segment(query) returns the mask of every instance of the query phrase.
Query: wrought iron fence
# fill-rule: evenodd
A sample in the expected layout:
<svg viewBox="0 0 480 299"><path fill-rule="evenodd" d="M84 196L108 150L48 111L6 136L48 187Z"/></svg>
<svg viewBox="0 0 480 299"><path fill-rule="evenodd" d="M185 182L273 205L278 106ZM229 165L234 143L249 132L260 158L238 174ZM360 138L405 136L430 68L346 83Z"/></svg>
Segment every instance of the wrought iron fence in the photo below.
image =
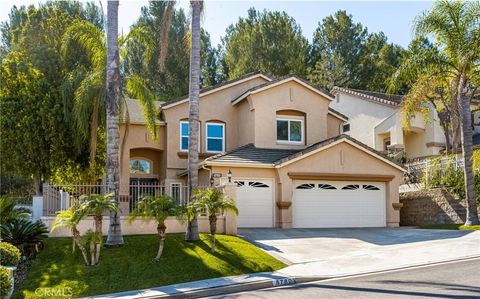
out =
<svg viewBox="0 0 480 299"><path fill-rule="evenodd" d="M438 173L438 170L446 170L449 165L456 169L463 169L464 165L463 159L459 157L456 157L453 159L449 157L447 157L440 159L427 159L415 162L405 164L405 168L407 169L405 183L421 183L424 177L423 183L425 183L425 187L429 185L431 172L433 167Z"/></svg>
<svg viewBox="0 0 480 299"><path fill-rule="evenodd" d="M65 210L71 207L82 195L101 194L106 194L106 186L102 184L64 184L60 186L53 185L46 183L43 187L43 216L55 216L58 211ZM165 195L171 196L180 205L186 205L189 201L189 187L179 183L172 183L168 185L151 182L138 182L129 185L129 193L127 197L121 196L121 201L128 201L128 209L130 213L133 210L140 199L146 195L158 196ZM207 186L198 186L203 189L210 188Z"/></svg>

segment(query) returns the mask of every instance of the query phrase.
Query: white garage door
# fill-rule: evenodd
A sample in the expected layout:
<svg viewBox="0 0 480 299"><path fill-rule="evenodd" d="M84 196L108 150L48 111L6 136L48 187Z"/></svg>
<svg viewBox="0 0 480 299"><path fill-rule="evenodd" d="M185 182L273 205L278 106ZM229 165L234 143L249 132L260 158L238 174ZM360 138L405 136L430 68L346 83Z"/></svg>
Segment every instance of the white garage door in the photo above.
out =
<svg viewBox="0 0 480 299"><path fill-rule="evenodd" d="M242 179L233 179L237 184L237 206L239 213L237 224L238 227L273 227L273 182L270 180Z"/></svg>
<svg viewBox="0 0 480 299"><path fill-rule="evenodd" d="M385 210L385 183L380 182L336 181L294 181L293 186L293 226L297 228L345 227L382 227L386 226Z"/></svg>

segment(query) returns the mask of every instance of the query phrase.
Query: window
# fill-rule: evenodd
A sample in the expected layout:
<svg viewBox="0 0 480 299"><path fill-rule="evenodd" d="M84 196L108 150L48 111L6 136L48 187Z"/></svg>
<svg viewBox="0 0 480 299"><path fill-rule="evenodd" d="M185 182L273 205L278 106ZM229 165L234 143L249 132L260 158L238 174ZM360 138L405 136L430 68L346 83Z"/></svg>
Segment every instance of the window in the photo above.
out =
<svg viewBox="0 0 480 299"><path fill-rule="evenodd" d="M189 143L189 122L187 121L180 121L180 151L188 151ZM199 126L199 151L200 149L200 124Z"/></svg>
<svg viewBox="0 0 480 299"><path fill-rule="evenodd" d="M302 184L298 186L297 185L296 189L313 189L315 186L315 184Z"/></svg>
<svg viewBox="0 0 480 299"><path fill-rule="evenodd" d="M251 187L258 188L269 188L269 186L263 183L259 182L249 182L249 184L247 184Z"/></svg>
<svg viewBox="0 0 480 299"><path fill-rule="evenodd" d="M209 152L219 153L225 151L225 125L221 123L206 123L206 151Z"/></svg>
<svg viewBox="0 0 480 299"><path fill-rule="evenodd" d="M304 117L294 117L296 118L291 117L287 118L288 117L277 117L276 121L277 133L277 141L287 143L295 143L299 144L303 143L304 135Z"/></svg>
<svg viewBox="0 0 480 299"><path fill-rule="evenodd" d="M390 138L386 138L386 140L385 138L383 142L384 144L384 149L386 152L389 148L389 147L391 144Z"/></svg>
<svg viewBox="0 0 480 299"><path fill-rule="evenodd" d="M188 121L181 121L180 124L180 150L183 151L188 151L189 135L189 125Z"/></svg>
<svg viewBox="0 0 480 299"><path fill-rule="evenodd" d="M317 186L321 189L329 190L333 190L337 189L337 188L329 184L320 184Z"/></svg>
<svg viewBox="0 0 480 299"><path fill-rule="evenodd" d="M130 160L130 173L137 174L151 174L152 168L151 161L139 158L134 158Z"/></svg>
<svg viewBox="0 0 480 299"><path fill-rule="evenodd" d="M347 185L342 188L342 190L355 190L359 189L359 185L353 184L355 185Z"/></svg>
<svg viewBox="0 0 480 299"><path fill-rule="evenodd" d="M381 190L377 187L372 185L363 185L363 189L368 190Z"/></svg>
<svg viewBox="0 0 480 299"><path fill-rule="evenodd" d="M345 133L350 131L350 125L349 123L345 123L341 125L341 129L342 133Z"/></svg>

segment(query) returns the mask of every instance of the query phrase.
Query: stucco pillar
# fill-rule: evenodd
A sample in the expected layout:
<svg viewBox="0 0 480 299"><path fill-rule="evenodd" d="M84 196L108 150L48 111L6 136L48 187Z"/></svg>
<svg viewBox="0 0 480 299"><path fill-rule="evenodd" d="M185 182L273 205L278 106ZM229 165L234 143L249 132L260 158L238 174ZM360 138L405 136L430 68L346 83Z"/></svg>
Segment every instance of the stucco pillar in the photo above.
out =
<svg viewBox="0 0 480 299"><path fill-rule="evenodd" d="M237 235L237 217L233 212L229 211L228 210L225 214L225 234L233 235ZM237 185L234 183L224 183L223 186L225 195L236 203L236 195Z"/></svg>
<svg viewBox="0 0 480 299"><path fill-rule="evenodd" d="M395 179L387 183L386 186L387 201L386 202L387 207L386 216L387 227L398 227L400 220L400 210L401 206L399 204L399 189L398 191L399 182L395 182L399 178L395 178ZM391 186L398 186L396 188Z"/></svg>
<svg viewBox="0 0 480 299"><path fill-rule="evenodd" d="M292 206L292 193L291 186L292 184L283 183L279 184L281 192L281 197L279 202L277 202L277 207L279 208L281 216L280 217L280 227L285 229L292 228L292 217L293 219L292 211L293 213ZM283 181L291 180L285 176L282 177Z"/></svg>

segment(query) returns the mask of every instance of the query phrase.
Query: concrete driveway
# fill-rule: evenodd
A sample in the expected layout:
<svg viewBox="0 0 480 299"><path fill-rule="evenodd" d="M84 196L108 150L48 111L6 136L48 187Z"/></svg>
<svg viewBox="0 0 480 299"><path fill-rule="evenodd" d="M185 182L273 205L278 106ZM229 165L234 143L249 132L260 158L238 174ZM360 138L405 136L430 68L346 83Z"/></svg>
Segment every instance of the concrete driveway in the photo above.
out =
<svg viewBox="0 0 480 299"><path fill-rule="evenodd" d="M298 275L302 276L309 275L335 276L378 271L467 258L476 256L480 256L480 231L431 230L408 228L350 228L342 229L239 229L239 234L277 258L292 266L284 268L291 272L285 274L294 276Z"/></svg>

